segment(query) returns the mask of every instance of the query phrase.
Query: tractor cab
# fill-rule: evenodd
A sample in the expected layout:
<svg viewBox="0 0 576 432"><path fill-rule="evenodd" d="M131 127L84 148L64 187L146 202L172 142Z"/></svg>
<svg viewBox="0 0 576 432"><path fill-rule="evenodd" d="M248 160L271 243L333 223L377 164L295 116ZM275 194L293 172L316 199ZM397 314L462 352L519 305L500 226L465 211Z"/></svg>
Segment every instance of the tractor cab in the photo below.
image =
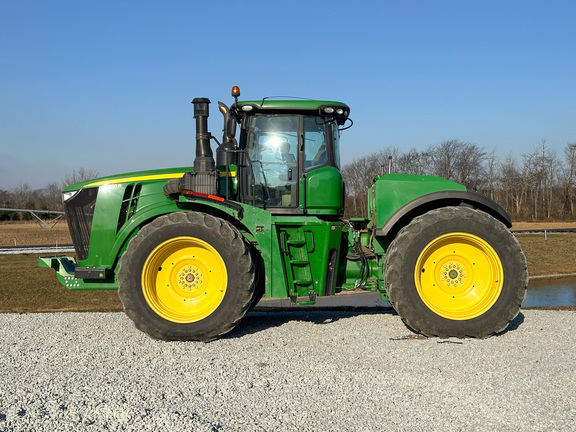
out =
<svg viewBox="0 0 576 432"><path fill-rule="evenodd" d="M344 188L340 171L339 144L339 134L348 119L349 107L343 103L311 100L284 100L264 99L260 101L236 102L232 107L232 114L240 128L240 137L237 145L238 183L238 201L265 208L275 214L303 213L333 215L340 216L343 211Z"/></svg>

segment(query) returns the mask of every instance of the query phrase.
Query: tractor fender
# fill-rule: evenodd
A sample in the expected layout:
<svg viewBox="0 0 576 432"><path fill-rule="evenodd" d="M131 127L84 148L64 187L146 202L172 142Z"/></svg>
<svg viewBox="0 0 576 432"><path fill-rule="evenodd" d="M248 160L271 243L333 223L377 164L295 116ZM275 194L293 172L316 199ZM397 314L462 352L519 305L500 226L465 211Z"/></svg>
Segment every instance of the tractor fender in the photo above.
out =
<svg viewBox="0 0 576 432"><path fill-rule="evenodd" d="M219 205L207 201L199 200L192 202L182 202L170 207L163 205L153 205L141 210L118 232L114 243L110 251L110 256L117 260L121 256L131 238L135 236L140 229L157 218L167 214L185 211L200 212L204 212L226 220L236 220L230 217L230 211L228 207ZM236 228L242 229L241 226Z"/></svg>
<svg viewBox="0 0 576 432"><path fill-rule="evenodd" d="M508 214L500 205L483 195L479 193L471 191L461 191L449 190L430 193L419 197L407 203L401 207L384 223L382 227L375 229L375 236L395 236L397 232L414 218L431 210L443 207L454 206L466 206L484 211L503 223L509 228L512 226L511 218Z"/></svg>

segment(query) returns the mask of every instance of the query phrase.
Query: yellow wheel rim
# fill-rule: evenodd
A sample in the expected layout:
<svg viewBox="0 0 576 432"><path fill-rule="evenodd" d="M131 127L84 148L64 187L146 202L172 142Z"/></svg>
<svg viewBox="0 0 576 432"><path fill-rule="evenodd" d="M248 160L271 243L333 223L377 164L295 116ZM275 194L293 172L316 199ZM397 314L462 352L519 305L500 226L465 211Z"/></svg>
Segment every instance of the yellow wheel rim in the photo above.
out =
<svg viewBox="0 0 576 432"><path fill-rule="evenodd" d="M482 315L492 307L501 293L503 284L503 268L500 260L494 249L485 241L474 235L466 233L451 233L439 237L430 242L424 249L417 260L415 271L416 288L420 297L427 307L435 313L445 318L455 320L465 320L474 318Z"/></svg>
<svg viewBox="0 0 576 432"><path fill-rule="evenodd" d="M156 314L172 322L183 323L195 322L204 319L216 310L224 298L228 281L226 267L221 255L209 244L199 239L191 237L177 237L166 241L157 246L148 256L143 267L141 280L143 293L147 303Z"/></svg>

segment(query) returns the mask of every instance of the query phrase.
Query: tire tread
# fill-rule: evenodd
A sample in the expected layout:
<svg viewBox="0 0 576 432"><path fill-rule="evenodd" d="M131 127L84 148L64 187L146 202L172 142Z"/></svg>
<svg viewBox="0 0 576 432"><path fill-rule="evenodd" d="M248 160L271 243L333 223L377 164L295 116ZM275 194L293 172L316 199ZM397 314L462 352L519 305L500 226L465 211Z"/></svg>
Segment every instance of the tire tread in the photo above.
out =
<svg viewBox="0 0 576 432"><path fill-rule="evenodd" d="M126 251L122 256L120 262L120 268L118 272L119 296L123 304L125 312L130 318L138 329L157 339L166 340L198 340L207 342L219 338L233 329L241 320L247 312L254 294L255 284L255 268L250 255L249 245L240 232L227 221L205 213L197 212L177 212L162 216L144 226L136 236L131 239ZM173 225L190 226L195 226L211 235L221 237L228 245L228 251L239 268L237 272L238 278L232 282L238 291L236 303L232 305L227 313L227 319L201 331L193 330L201 326L173 323L158 317L158 320L165 321L162 325L158 325L157 320L152 320L142 312L142 305L138 305L136 291L140 289L140 275L133 264L139 257L140 249L146 240L157 233Z"/></svg>
<svg viewBox="0 0 576 432"><path fill-rule="evenodd" d="M467 337L484 338L500 332L508 327L509 323L519 314L521 305L525 299L528 280L526 259L516 238L503 224L482 211L465 207L446 207L430 211L416 218L400 231L387 250L384 271L387 291L391 304L406 325L421 334L443 338L454 337L463 338ZM462 224L462 220L472 225L483 225L482 230L495 232L501 239L499 243L503 250L502 259L514 260L510 267L514 269L515 274L506 274L504 278L514 279L510 300L498 316L494 316L489 325L483 320L476 320L485 324L474 326L462 320L461 330L455 325L446 325L447 319L427 319L422 312L423 308L427 308L419 298L420 304L415 304L405 292L410 284L406 273L413 274L414 268L407 268L406 263L413 261L415 252L412 246L423 234L425 230L432 226L442 224L451 227L458 223ZM489 314L490 310L483 315Z"/></svg>

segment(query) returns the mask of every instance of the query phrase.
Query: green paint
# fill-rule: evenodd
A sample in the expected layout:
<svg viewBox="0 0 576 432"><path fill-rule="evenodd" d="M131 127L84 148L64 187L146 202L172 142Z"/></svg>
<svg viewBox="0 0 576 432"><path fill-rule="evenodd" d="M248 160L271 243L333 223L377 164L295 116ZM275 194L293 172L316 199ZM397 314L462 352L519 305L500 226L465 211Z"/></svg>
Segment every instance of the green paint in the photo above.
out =
<svg viewBox="0 0 576 432"><path fill-rule="evenodd" d="M399 209L410 202L422 196L435 192L452 190L465 191L466 187L440 177L399 174L376 175L374 184L368 189L368 214L371 219L371 227L382 227L387 220Z"/></svg>
<svg viewBox="0 0 576 432"><path fill-rule="evenodd" d="M71 289L117 289L116 275L120 259L130 241L144 225L160 216L180 211L204 212L228 220L236 226L260 254L265 283L265 296L272 298L290 298L301 304L311 304L317 296L330 295L360 286L366 290L378 290L383 299L387 300L383 272L386 251L393 238L375 235L375 230L380 228L402 208L420 197L439 191L464 191L464 186L436 177L392 174L377 177L368 191L368 219L355 218L348 222L343 220L345 189L339 166L336 124L341 125L344 119L331 117L324 111L325 107L344 110L348 116L349 106L338 102L307 100L267 100L260 101L245 101L233 106L233 112L242 129L239 144L241 151L249 147L257 156L260 138L264 149L270 148L271 136L282 137L295 159L287 166L285 153L267 161L262 157L258 164L268 170L268 178L264 175L257 179L255 167L248 165L219 166L219 196L233 202L232 206L216 200L180 197L176 202L164 197L163 187L167 180L180 177L193 168L188 167L137 172L104 177L70 186L64 192L70 192L98 188L93 204L87 256L83 260L62 256L40 258L39 266L54 268L61 283ZM104 280L78 279L73 276L75 267L105 269L109 277ZM280 121L271 132L252 126L257 117ZM319 147L327 148L325 162L315 156ZM282 129L279 125L289 119L295 129ZM274 163L280 165L279 174L271 175ZM75 205L72 197L66 206ZM262 198L255 198L256 193L263 193ZM252 111L243 110L251 105ZM316 147L309 143L315 139Z"/></svg>

